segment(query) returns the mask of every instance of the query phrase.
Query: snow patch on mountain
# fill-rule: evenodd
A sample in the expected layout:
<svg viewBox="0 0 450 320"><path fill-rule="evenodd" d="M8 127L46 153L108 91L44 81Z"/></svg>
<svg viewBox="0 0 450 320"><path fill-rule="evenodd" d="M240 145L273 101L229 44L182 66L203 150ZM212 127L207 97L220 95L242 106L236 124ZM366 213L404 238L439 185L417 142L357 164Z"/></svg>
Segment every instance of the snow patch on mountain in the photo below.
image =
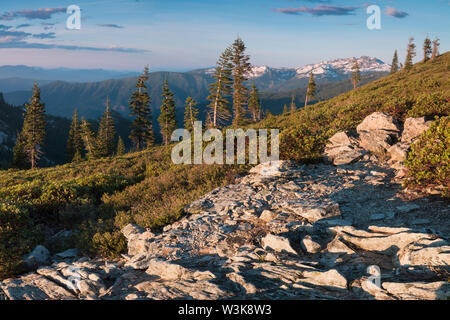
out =
<svg viewBox="0 0 450 320"><path fill-rule="evenodd" d="M355 59L358 61L359 66L362 73L373 72L390 72L390 66L379 59L365 56L359 58L354 58L340 59L329 61L324 61L317 64L312 64L304 66L305 67L296 68L296 78L304 78L309 77L311 72L316 75L337 76L351 74Z"/></svg>
<svg viewBox="0 0 450 320"><path fill-rule="evenodd" d="M330 77L337 77L351 73L355 58L348 58L344 59L338 59L329 61L325 61L315 64L311 64L295 68L273 68L266 66L253 66L251 72L247 75L251 79L259 78L269 73L276 74L281 78L289 78L294 76L297 78L308 78L311 72L316 75ZM360 67L360 71L363 73L374 72L390 72L390 66L382 61L376 58L365 56L356 59ZM214 72L214 69L210 69L209 72Z"/></svg>

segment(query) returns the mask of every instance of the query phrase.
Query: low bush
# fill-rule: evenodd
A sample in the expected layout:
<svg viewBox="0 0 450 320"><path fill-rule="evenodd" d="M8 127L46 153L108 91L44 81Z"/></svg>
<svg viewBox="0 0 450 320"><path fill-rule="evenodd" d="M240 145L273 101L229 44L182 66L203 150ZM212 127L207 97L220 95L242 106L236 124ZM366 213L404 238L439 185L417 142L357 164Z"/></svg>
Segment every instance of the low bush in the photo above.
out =
<svg viewBox="0 0 450 320"><path fill-rule="evenodd" d="M439 120L437 120L431 125L430 129L426 131L421 135L420 139L411 146L411 151L406 162L406 166L408 169L408 175L405 184L407 186L421 189L429 187L442 186L442 195L450 198L450 117L444 117Z"/></svg>
<svg viewBox="0 0 450 320"><path fill-rule="evenodd" d="M20 273L22 271L21 266L21 258L23 254L28 252L38 243L42 241L43 237L40 228L34 225L26 209L2 200L0 203L0 279L4 277Z"/></svg>

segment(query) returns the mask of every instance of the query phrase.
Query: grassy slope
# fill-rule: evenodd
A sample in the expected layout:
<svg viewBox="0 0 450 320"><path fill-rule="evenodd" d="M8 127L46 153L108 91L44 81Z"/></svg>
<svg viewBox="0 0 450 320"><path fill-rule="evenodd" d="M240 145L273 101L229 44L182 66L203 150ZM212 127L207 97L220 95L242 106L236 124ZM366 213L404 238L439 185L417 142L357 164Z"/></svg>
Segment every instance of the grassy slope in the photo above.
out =
<svg viewBox="0 0 450 320"><path fill-rule="evenodd" d="M119 230L129 223L136 223L143 227L157 229L180 218L184 214L183 210L184 206L214 188L232 182L237 173L244 173L246 169L232 166L212 166L174 165L170 160L171 147L156 147L150 150L118 157L97 160L42 169L23 171L0 171L0 279L21 271L19 258L38 244L43 244L54 253L77 246L83 253L113 257L118 255L126 249L125 241ZM63 241L51 239L54 234L63 230L73 230L73 236Z"/></svg>
<svg viewBox="0 0 450 320"><path fill-rule="evenodd" d="M318 103L301 110L276 117L272 116L252 127L261 128L279 128L281 132L281 152L283 158L299 160L312 160L319 157L328 138L335 133L342 130L354 130L359 123L368 115L373 112L378 111L389 113L401 122L407 117L413 117L443 115L448 115L450 111L450 78L448 77L450 69L450 51L433 61L416 64L410 72L402 71L370 83L364 86L338 96L330 100Z"/></svg>
<svg viewBox="0 0 450 320"><path fill-rule="evenodd" d="M125 156L28 171L0 171L0 278L10 276L19 271L20 257L38 243L45 244L53 253L76 246L86 253L114 256L124 251L127 247L119 229L133 221L143 227L157 229L181 217L185 205L214 188L232 182L236 173L244 173L246 168L229 166L203 166L173 165L170 160L170 147L156 147L150 150ZM433 62L417 64L410 73L401 72L376 81L358 89L298 111L276 117L272 116L253 126L263 128L278 128L282 129L281 148L283 158L299 160L311 160L319 157L326 139L339 130L352 130L370 113L378 110L388 112L401 120L408 114L413 116L440 114L448 114L450 85L448 77L450 57L449 52ZM51 238L58 230L74 230L72 237L63 241L56 241Z"/></svg>

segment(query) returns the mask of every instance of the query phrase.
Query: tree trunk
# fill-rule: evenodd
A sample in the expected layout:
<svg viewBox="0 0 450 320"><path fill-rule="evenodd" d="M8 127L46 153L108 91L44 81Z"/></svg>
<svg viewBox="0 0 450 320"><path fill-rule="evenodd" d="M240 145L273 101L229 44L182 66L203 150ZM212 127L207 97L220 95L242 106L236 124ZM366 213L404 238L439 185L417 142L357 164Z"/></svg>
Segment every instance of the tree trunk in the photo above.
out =
<svg viewBox="0 0 450 320"><path fill-rule="evenodd" d="M35 167L35 150L33 146L33 149L31 151L31 169L34 169Z"/></svg>
<svg viewBox="0 0 450 320"><path fill-rule="evenodd" d="M218 97L220 91L221 81L222 73L220 73L219 76L218 86L217 89L215 102L213 116L213 125L215 129L216 127L217 115Z"/></svg>

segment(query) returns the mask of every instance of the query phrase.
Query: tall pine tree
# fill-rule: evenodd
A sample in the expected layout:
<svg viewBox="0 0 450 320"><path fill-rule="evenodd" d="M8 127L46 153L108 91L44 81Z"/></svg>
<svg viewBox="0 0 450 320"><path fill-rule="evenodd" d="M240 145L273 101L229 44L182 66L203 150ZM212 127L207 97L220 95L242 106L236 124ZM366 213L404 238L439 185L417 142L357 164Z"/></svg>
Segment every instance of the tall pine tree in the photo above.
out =
<svg viewBox="0 0 450 320"><path fill-rule="evenodd" d="M134 116L130 138L137 150L141 150L146 146L151 146L154 142L154 138L150 102L150 98L146 84L149 78L149 67L146 66L142 75L138 79L136 86L136 90L133 92L129 102L129 107L131 111L131 115Z"/></svg>
<svg viewBox="0 0 450 320"><path fill-rule="evenodd" d="M433 60L439 56L439 52L440 40L439 38L435 38L433 41L433 47L431 59Z"/></svg>
<svg viewBox="0 0 450 320"><path fill-rule="evenodd" d="M232 55L232 50L229 46L221 55L217 62L217 66L212 77L217 81L209 85L210 94L207 99L211 102L207 106L208 117L210 120L210 127L218 127L226 123L231 118L231 113L228 98L231 94L232 90L231 86L232 82L232 65L231 61Z"/></svg>
<svg viewBox="0 0 450 320"><path fill-rule="evenodd" d="M162 91L163 89L162 98L162 104L160 108L161 112L160 117L159 115L158 121L160 125L161 130L161 134L163 137L163 141L165 145L169 144L172 133L176 128L177 124L176 123L175 102L173 93L170 90L167 80L165 80L163 86Z"/></svg>
<svg viewBox="0 0 450 320"><path fill-rule="evenodd" d="M415 38L411 37L408 44L407 49L407 53L404 66L405 70L407 70L408 71L412 69L413 65L413 59L416 55L416 47L414 43L414 39Z"/></svg>
<svg viewBox="0 0 450 320"><path fill-rule="evenodd" d="M112 117L111 110L109 103L109 99L107 99L106 104L106 108L104 113L100 121L99 128L96 140L98 155L101 157L106 157L111 156L114 154L116 146L115 141L115 132L114 121Z"/></svg>
<svg viewBox="0 0 450 320"><path fill-rule="evenodd" d="M250 57L245 54L246 47L241 38L237 38L232 46L232 63L233 67L232 71L233 79L233 125L237 126L245 123L245 117L247 113L246 107L247 107L248 92L248 88L243 83L248 80L247 75L251 70Z"/></svg>
<svg viewBox="0 0 450 320"><path fill-rule="evenodd" d="M391 67L390 74L392 74L396 73L399 69L399 64L398 53L396 49L393 58Z"/></svg>
<svg viewBox="0 0 450 320"><path fill-rule="evenodd" d="M192 132L194 128L194 122L199 120L198 119L198 109L196 108L197 104L197 103L192 97L188 97L185 102L184 126L186 129Z"/></svg>
<svg viewBox="0 0 450 320"><path fill-rule="evenodd" d="M91 160L93 159L97 159L99 156L99 152L97 148L97 146L95 134L91 128L91 126L89 122L88 122L83 118L82 117L81 124L81 130L87 158Z"/></svg>
<svg viewBox="0 0 450 320"><path fill-rule="evenodd" d="M424 39L423 49L424 59L423 57L423 62L426 62L431 59L430 58L433 51L432 48L432 43L428 36L427 36L425 40Z"/></svg>
<svg viewBox="0 0 450 320"><path fill-rule="evenodd" d="M261 120L261 106L259 96L259 92L255 84L253 83L251 88L250 95L248 103L248 108L251 114L253 122L257 122L257 121Z"/></svg>
<svg viewBox="0 0 450 320"><path fill-rule="evenodd" d="M83 149L83 143L81 129L81 125L78 116L77 110L75 108L71 124L68 138L67 143L66 152L67 162L73 162L76 155L78 158L82 157Z"/></svg>
<svg viewBox="0 0 450 320"><path fill-rule="evenodd" d="M21 136L24 140L24 150L28 157L32 169L37 167L37 163L43 153L42 146L45 136L45 128L46 124L45 117L45 105L41 103L40 90L36 83L34 83L33 94L29 103L25 105L26 110L25 114L23 127Z"/></svg>
<svg viewBox="0 0 450 320"><path fill-rule="evenodd" d="M305 109L306 107L309 99L313 99L315 98L316 88L316 84L314 78L314 74L311 72L308 84L306 96L305 101Z"/></svg>
<svg viewBox="0 0 450 320"><path fill-rule="evenodd" d="M361 76L359 64L357 60L357 59L354 58L354 63L352 67L352 70L351 79L354 89L356 89L361 80Z"/></svg>
<svg viewBox="0 0 450 320"><path fill-rule="evenodd" d="M295 95L292 95L291 100L290 106L289 108L290 112L294 112L297 108L295 101L295 97L296 99Z"/></svg>

